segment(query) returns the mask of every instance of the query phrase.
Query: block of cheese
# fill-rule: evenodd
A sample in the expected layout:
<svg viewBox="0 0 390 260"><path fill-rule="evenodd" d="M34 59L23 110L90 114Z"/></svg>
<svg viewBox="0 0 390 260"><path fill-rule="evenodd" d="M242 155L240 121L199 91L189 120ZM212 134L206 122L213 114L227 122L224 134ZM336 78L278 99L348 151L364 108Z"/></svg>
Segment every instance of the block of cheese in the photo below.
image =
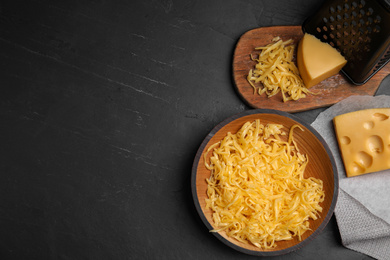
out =
<svg viewBox="0 0 390 260"><path fill-rule="evenodd" d="M383 170L390 169L390 108L376 108L372 109L361 110L344 114L334 117L333 121L338 143L347 177L350 177Z"/></svg>
<svg viewBox="0 0 390 260"><path fill-rule="evenodd" d="M305 33L303 37L300 41L298 46L297 55L297 63L299 72L302 79L306 87L309 88L330 77L338 73L347 62L347 61L337 50L327 43L322 42L314 36L310 34Z"/></svg>

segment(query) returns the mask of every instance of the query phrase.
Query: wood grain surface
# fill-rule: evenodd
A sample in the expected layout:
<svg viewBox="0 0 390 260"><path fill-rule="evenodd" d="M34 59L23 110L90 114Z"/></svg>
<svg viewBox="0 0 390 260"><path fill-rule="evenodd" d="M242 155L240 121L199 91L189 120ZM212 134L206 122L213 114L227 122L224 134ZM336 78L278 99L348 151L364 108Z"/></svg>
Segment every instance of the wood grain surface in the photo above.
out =
<svg viewBox="0 0 390 260"><path fill-rule="evenodd" d="M260 53L255 51L255 47L264 46L270 43L274 37L280 36L283 40L293 39L294 43L298 43L303 36L301 26L273 26L271 27L264 27L251 30L243 34L240 38L236 46L233 59L233 77L236 89L243 100L251 107L256 108L276 109L288 112L298 112L331 105L336 103L352 95L374 95L383 79L390 74L390 62L373 76L368 82L363 85L358 86L351 83L341 72L329 78L314 86L310 90L318 94L316 95L309 95L305 98L295 101L291 101L283 102L281 92L273 97L269 98L265 95L254 94L254 90L248 82L246 78L250 69L254 68L256 62L251 60L250 54Z"/></svg>
<svg viewBox="0 0 390 260"><path fill-rule="evenodd" d="M302 241L299 241L297 237L292 240L277 242L277 248L270 250L266 250L260 249L250 244L245 244L227 236L224 231L218 233L217 237L232 247L249 254L265 256L283 254L298 249L313 239L326 225L333 212L337 195L338 183L337 178L337 171L332 157L330 157L325 147L325 143L320 141L319 136L312 132L312 128L308 125L298 122L289 116L284 115L285 113L279 111L268 113L257 109L239 116L233 117L229 120L222 123L213 130L209 135L210 139L206 139L201 146L195 160L193 172L193 192L197 200L198 211L206 224L210 228L215 228L212 217L212 211L205 208L207 195L207 186L206 179L210 177L211 172L205 166L205 161L204 154L210 146L224 138L228 132L235 133L240 129L245 122L260 119L262 124L275 123L284 125L283 131L288 132L291 127L296 124L300 125L305 131L294 131L294 139L297 143L298 149L309 157L309 163L304 174L305 178L312 177L319 178L324 182L325 200L321 205L324 211L320 213L321 217L314 221L310 219L310 225L311 231L307 231L302 237ZM211 152L207 156L206 160L210 160Z"/></svg>

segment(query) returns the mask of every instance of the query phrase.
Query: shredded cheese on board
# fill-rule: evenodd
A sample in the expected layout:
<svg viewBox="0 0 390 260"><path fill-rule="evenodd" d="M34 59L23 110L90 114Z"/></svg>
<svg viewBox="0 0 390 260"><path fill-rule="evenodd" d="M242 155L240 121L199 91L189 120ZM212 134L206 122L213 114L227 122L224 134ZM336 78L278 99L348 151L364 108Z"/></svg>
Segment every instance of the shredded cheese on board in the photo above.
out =
<svg viewBox="0 0 390 260"><path fill-rule="evenodd" d="M253 122L246 122L236 134L229 133L220 141L210 146L204 155L205 165L211 172L210 178L206 179L208 185L206 203L206 207L213 212L212 217L216 228L212 232L225 231L227 235L245 243L250 243L262 249L270 249L276 247L276 241L293 239L297 235L300 241L304 231L310 230L308 218L317 219L323 208L319 205L325 198L322 180L311 177L305 179L304 171L309 159L299 152L292 135L293 129L301 126L295 125L290 129L287 142L280 137L287 134L281 130L283 126L278 124L272 124L262 125L258 119ZM208 164L207 159L210 152L212 153Z"/></svg>
<svg viewBox="0 0 390 260"><path fill-rule="evenodd" d="M254 95L256 92L261 96L264 92L269 98L280 92L282 92L283 102L305 98L307 93L315 94L306 88L300 75L297 67L293 61L295 46L292 40L283 41L279 37L275 37L273 42L264 47L258 47L254 50L261 50L261 52L258 56L258 58L254 58L251 53L251 59L257 62L254 69L250 69L247 80L254 90Z"/></svg>

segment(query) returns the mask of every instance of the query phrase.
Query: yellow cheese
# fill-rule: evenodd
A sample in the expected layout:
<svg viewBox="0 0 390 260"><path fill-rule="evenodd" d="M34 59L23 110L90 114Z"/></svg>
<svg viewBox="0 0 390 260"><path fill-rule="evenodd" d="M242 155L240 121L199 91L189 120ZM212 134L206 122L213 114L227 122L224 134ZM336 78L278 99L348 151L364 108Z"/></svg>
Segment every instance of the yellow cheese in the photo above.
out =
<svg viewBox="0 0 390 260"><path fill-rule="evenodd" d="M328 44L321 41L314 36L306 33L300 41L298 46L297 57L297 63L300 75L303 80L306 87L309 88L330 77L338 73L347 62L343 56L334 48Z"/></svg>
<svg viewBox="0 0 390 260"><path fill-rule="evenodd" d="M336 116L333 120L337 138L347 176L350 177L383 170L390 169L390 108L376 108L357 111Z"/></svg>

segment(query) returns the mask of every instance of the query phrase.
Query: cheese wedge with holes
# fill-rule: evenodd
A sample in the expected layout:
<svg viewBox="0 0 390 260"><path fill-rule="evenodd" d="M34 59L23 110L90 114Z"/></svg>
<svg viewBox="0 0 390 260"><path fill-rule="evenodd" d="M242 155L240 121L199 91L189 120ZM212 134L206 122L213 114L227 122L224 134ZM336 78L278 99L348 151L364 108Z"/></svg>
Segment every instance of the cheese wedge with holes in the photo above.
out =
<svg viewBox="0 0 390 260"><path fill-rule="evenodd" d="M390 108L376 108L372 109L361 110L344 114L334 117L333 121L337 139L347 176L350 177L383 170L390 169Z"/></svg>
<svg viewBox="0 0 390 260"><path fill-rule="evenodd" d="M306 87L309 88L334 75L338 73L347 62L347 61L337 50L327 43L322 42L314 36L310 34L305 33L303 37L300 41L298 45L297 56L297 63L299 72L302 79Z"/></svg>

